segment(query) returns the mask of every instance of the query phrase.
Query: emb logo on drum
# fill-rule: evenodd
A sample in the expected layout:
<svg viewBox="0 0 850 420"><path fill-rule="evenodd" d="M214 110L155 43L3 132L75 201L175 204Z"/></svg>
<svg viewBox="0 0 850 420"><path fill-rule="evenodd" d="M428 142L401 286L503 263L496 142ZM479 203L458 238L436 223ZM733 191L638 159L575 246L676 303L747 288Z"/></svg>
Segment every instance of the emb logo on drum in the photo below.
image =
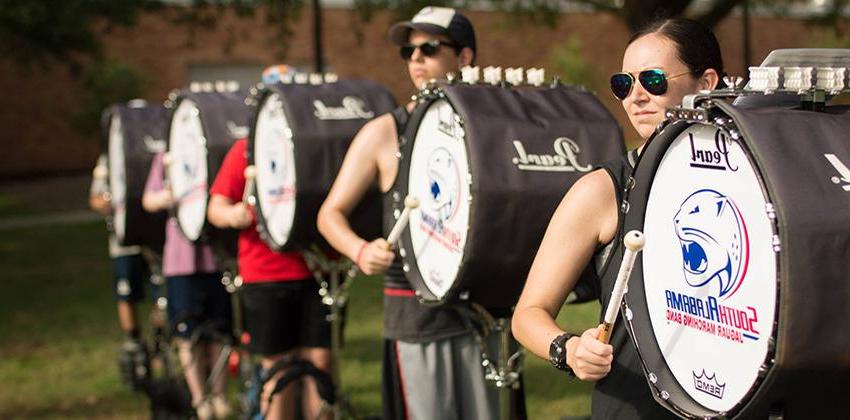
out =
<svg viewBox="0 0 850 420"><path fill-rule="evenodd" d="M707 375L704 369L698 374L692 371L695 389L719 399L722 399L725 391L726 383L720 384L717 379L715 374Z"/></svg>

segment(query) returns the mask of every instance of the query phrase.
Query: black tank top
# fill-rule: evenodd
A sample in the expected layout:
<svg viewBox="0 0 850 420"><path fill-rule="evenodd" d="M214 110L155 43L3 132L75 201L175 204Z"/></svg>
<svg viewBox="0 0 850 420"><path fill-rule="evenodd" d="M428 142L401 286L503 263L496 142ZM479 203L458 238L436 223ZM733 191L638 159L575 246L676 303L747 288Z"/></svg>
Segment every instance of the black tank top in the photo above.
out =
<svg viewBox="0 0 850 420"><path fill-rule="evenodd" d="M614 347L614 357L611 370L606 377L596 383L593 390L591 412L592 419L677 419L674 415L660 405L654 400L642 370L639 356L622 319L617 319L609 342ZM609 302L618 271L618 262L622 260L622 246L614 246L622 242L623 212L618 210L618 228L613 241L598 249L594 257L599 278L599 298L603 312ZM621 158L603 163L599 167L608 173L615 188L617 207L621 207L627 183L632 173L637 152L631 151ZM604 314L600 312L600 323ZM617 316L622 318L622 313Z"/></svg>
<svg viewBox="0 0 850 420"><path fill-rule="evenodd" d="M459 313L450 307L429 307L421 304L415 296L413 289L404 274L401 258L398 254L386 272L384 280L384 324L383 333L385 338L409 342L423 342L439 340L465 333L466 329ZM384 236L388 235L395 222L395 214L399 213L402 200L393 189L383 195L383 224ZM403 132L409 116L405 107L401 106L391 112L396 124L397 139Z"/></svg>

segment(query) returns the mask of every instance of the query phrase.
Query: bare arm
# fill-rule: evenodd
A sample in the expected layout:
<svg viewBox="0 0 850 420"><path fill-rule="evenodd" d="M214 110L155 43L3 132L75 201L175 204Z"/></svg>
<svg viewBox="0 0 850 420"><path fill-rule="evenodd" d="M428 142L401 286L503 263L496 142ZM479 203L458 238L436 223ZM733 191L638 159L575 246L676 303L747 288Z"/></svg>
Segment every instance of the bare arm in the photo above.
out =
<svg viewBox="0 0 850 420"><path fill-rule="evenodd" d="M210 199L207 211L207 217L210 223L215 226L221 228L228 228L243 229L249 226L254 218L251 209L245 204L241 202L234 202L229 198L225 196L217 194L213 194Z"/></svg>
<svg viewBox="0 0 850 420"><path fill-rule="evenodd" d="M363 197L369 187L377 180L388 188L392 182L385 183L386 178L395 178L395 173L389 174L388 167L381 165L381 159L395 159L396 143L395 123L391 115L387 114L368 122L356 135L349 148L337 177L325 201L319 211L317 223L319 230L331 246L357 263L367 275L385 271L392 261L394 255L386 241L381 238L369 241L357 235L352 229L347 218Z"/></svg>
<svg viewBox="0 0 850 420"><path fill-rule="evenodd" d="M567 296L574 287L581 274L591 259L598 245L610 241L616 229L617 219L616 199L613 186L605 171L596 171L580 179L568 192L555 211L536 256L514 314L512 324L514 334L518 341L538 356L548 359L549 344L564 331L555 323L555 319ZM584 332L581 337L571 338L567 344L568 363L580 379L596 380L604 376L610 368L612 350L610 345L600 343L595 340L598 330L594 328Z"/></svg>
<svg viewBox="0 0 850 420"><path fill-rule="evenodd" d="M142 197L142 206L147 212L152 213L171 208L174 204L172 193L169 187L158 191L145 191Z"/></svg>

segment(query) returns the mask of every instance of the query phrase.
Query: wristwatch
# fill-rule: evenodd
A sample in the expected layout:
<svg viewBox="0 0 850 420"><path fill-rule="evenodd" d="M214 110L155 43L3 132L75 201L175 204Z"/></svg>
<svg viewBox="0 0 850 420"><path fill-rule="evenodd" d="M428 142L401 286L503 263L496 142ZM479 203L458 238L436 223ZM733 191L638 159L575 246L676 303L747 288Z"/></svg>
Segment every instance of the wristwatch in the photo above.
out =
<svg viewBox="0 0 850 420"><path fill-rule="evenodd" d="M574 376L574 373L567 363L567 352L566 343L568 340L577 335L569 333L564 333L555 338L550 344L549 357L551 364L558 369L567 372L570 376Z"/></svg>

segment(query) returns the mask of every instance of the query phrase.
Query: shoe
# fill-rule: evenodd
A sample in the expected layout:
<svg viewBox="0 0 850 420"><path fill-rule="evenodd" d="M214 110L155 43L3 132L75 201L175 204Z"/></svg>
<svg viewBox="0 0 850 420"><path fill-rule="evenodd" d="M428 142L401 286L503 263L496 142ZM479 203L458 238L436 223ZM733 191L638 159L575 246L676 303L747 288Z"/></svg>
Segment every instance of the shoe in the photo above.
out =
<svg viewBox="0 0 850 420"><path fill-rule="evenodd" d="M129 386L135 390L140 390L145 381L149 378L150 372L150 363L146 346L138 340L128 339L122 344L118 358L119 370L122 382Z"/></svg>
<svg viewBox="0 0 850 420"><path fill-rule="evenodd" d="M224 395L218 394L212 396L209 400L211 402L213 413L216 419L226 419L231 415L232 411L230 405Z"/></svg>
<svg viewBox="0 0 850 420"><path fill-rule="evenodd" d="M213 406L210 399L208 398L203 400L198 403L193 405L195 409L195 413L198 420L212 420L214 417L214 413Z"/></svg>

